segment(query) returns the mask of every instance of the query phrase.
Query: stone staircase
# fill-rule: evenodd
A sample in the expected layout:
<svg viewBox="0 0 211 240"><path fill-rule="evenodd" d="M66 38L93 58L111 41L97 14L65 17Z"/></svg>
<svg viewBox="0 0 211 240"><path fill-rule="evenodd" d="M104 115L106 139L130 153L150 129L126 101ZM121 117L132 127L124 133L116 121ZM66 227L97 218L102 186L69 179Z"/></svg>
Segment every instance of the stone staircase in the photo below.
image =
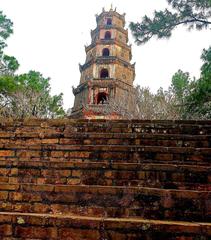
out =
<svg viewBox="0 0 211 240"><path fill-rule="evenodd" d="M172 240L209 240L211 235L211 121L128 121L120 120L116 121L94 120L31 120L17 121L1 120L0 127L0 239L31 239L108 240L132 240L136 239L151 240L167 239Z"/></svg>

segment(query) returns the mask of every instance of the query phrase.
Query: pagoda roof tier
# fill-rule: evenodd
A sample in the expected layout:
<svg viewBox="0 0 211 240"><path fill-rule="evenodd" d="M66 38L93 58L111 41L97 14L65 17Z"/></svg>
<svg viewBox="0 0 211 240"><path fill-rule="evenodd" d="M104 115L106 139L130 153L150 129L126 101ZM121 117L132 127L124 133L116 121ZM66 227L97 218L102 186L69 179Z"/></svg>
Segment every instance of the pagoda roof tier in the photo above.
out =
<svg viewBox="0 0 211 240"><path fill-rule="evenodd" d="M110 11L105 11L103 8L103 11L99 14L100 15L96 14L96 20L97 24L98 22L101 18L105 16L107 17L111 16L109 17L115 16L121 19L122 20L123 20L124 25L125 23L125 15L126 15L125 13L121 14L120 14L114 10L110 9Z"/></svg>
<svg viewBox="0 0 211 240"><path fill-rule="evenodd" d="M92 58L91 60L83 65L81 65L79 64L80 73L81 72L83 71L90 66L95 63L100 64L108 64L113 63L111 64L119 63L123 64L123 65L128 67L132 69L136 68L135 67L135 63L133 64L129 63L131 62L124 61L124 60L119 58L115 56L109 56L103 57L105 56L100 56L98 57Z"/></svg>
<svg viewBox="0 0 211 240"><path fill-rule="evenodd" d="M103 86L107 87L118 86L125 89L133 89L133 86L119 79L113 78L103 79L97 78L95 78L89 82L89 86L94 87L96 86L99 87Z"/></svg>
<svg viewBox="0 0 211 240"><path fill-rule="evenodd" d="M119 79L109 78L103 79L97 78L93 78L93 79L81 84L76 88L73 89L73 94L75 95L79 93L85 89L91 87L107 87L111 88L117 86L120 88L129 90L133 90L134 89L133 86L127 83L126 83Z"/></svg>
<svg viewBox="0 0 211 240"><path fill-rule="evenodd" d="M97 26L94 30L91 30L91 37L94 37L92 36L100 31L100 30L105 29L115 29L121 32L126 35L128 35L128 29L125 29L113 24L114 25L101 25Z"/></svg>
<svg viewBox="0 0 211 240"><path fill-rule="evenodd" d="M89 46L85 46L85 49L86 53L97 45L117 45L125 49L130 50L131 50L131 45L124 44L124 43L114 39L104 40L106 39L100 39L96 41L91 43Z"/></svg>

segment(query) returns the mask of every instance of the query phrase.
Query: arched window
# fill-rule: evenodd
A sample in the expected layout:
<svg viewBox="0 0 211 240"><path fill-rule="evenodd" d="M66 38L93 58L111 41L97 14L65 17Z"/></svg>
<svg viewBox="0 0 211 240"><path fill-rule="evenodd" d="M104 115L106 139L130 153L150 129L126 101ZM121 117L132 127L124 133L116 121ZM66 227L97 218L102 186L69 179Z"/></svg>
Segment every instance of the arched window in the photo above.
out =
<svg viewBox="0 0 211 240"><path fill-rule="evenodd" d="M107 41L107 39L111 39L111 32L110 31L106 31L105 33L105 37L104 37Z"/></svg>
<svg viewBox="0 0 211 240"><path fill-rule="evenodd" d="M102 69L100 73L100 78L108 78L109 77L109 73L107 69Z"/></svg>
<svg viewBox="0 0 211 240"><path fill-rule="evenodd" d="M105 92L99 92L97 96L97 104L105 104L107 101L108 100L107 95Z"/></svg>
<svg viewBox="0 0 211 240"><path fill-rule="evenodd" d="M104 48L102 52L102 56L109 56L110 54L110 52L108 48Z"/></svg>
<svg viewBox="0 0 211 240"><path fill-rule="evenodd" d="M112 18L107 18L107 20L106 24L108 25L112 25Z"/></svg>

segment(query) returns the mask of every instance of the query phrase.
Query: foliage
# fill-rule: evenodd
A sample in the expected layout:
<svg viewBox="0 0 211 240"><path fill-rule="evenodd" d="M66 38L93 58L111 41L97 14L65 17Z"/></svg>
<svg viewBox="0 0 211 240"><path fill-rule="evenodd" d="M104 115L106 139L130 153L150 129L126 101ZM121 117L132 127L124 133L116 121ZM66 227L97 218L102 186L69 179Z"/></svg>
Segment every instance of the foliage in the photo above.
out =
<svg viewBox="0 0 211 240"><path fill-rule="evenodd" d="M140 119L148 119L155 120L153 119L165 120L170 119L168 120L179 119L179 116L180 117L176 107L175 106L175 97L173 93L170 88L166 91L161 88L155 93L151 93L149 88L142 88L138 86L136 89L137 89L137 96L138 102L137 100L138 108L140 109L138 117Z"/></svg>
<svg viewBox="0 0 211 240"><path fill-rule="evenodd" d="M19 66L19 64L15 57L6 55L3 51L3 49L6 45L6 40L10 35L13 32L12 27L13 26L12 22L8 19L0 11L0 116L18 118L32 117L47 118L63 117L65 113L62 106L63 102L63 96L62 94L51 96L50 93L50 87L49 78L44 78L42 74L38 72L34 71L30 71L27 73L21 74L19 75L15 73Z"/></svg>
<svg viewBox="0 0 211 240"><path fill-rule="evenodd" d="M50 91L49 78L44 78L41 73L33 71L29 71L31 72L23 74L16 76L4 76L0 77L0 102L1 110L0 114L7 117L20 118L30 117L49 118L59 117L64 116L64 111L62 107L62 94L51 96Z"/></svg>
<svg viewBox="0 0 211 240"><path fill-rule="evenodd" d="M196 80L192 82L191 90L189 94L185 99L186 103L186 108L185 113L187 118L209 119L211 118L211 47L207 50L203 50L203 52L201 58L204 62L204 63L201 68L201 74L200 79L196 81Z"/></svg>
<svg viewBox="0 0 211 240"><path fill-rule="evenodd" d="M174 97L174 107L178 113L180 117L180 118L184 118L185 113L186 109L186 97L190 94L193 83L192 82L188 72L183 72L182 70L178 70L178 72L177 72L173 75L171 84L170 88Z"/></svg>
<svg viewBox="0 0 211 240"><path fill-rule="evenodd" d="M114 99L109 99L108 103L107 108L104 108L105 113L109 113L115 112L122 116L125 119L151 119L149 120L158 119L179 119L180 115L175 106L175 97L170 87L166 92L161 87L156 93L152 93L149 88L137 86L134 91L133 95L132 103L132 107L130 108L126 107L128 100L129 96L125 96L125 99L121 99L121 101Z"/></svg>
<svg viewBox="0 0 211 240"><path fill-rule="evenodd" d="M167 118L184 119L211 119L211 46L208 50L204 50L201 59L205 62L201 68L201 74L200 79L190 79L189 73L185 73L180 70L172 76L172 84L166 92L161 91L157 92L156 96L148 92L148 101L145 105L151 105L154 109L162 107L164 116ZM170 37L173 29L180 25L186 25L190 29L195 29L200 30L211 26L211 0L167 0L170 8L163 11L155 11L153 18L145 16L140 23L131 23L130 26L133 35L137 44L142 44L147 42L153 37L157 37L158 39ZM155 112L149 109L146 111L153 118L158 111ZM158 114L157 117L162 118L162 115ZM156 106L152 105L155 100ZM170 111L166 110L170 108ZM141 94L146 94L146 92ZM141 104L143 104L142 100Z"/></svg>
<svg viewBox="0 0 211 240"><path fill-rule="evenodd" d="M130 118L147 119L173 120L180 119L211 119L211 47L208 49L203 51L201 58L204 62L201 68L201 75L199 79L191 79L189 73L179 70L173 75L170 87L166 91L161 88L155 93L152 93L149 88L145 88L137 86L134 93L134 98L135 100L133 104L134 107L130 109L125 109L125 102L127 102L127 98L126 100L120 102L114 101L109 102L109 107L111 107L111 112L112 110L123 116L123 118L132 119Z"/></svg>
<svg viewBox="0 0 211 240"><path fill-rule="evenodd" d="M201 75L199 79L191 79L189 73L180 70L173 75L171 85L165 92L161 87L156 94L152 94L148 88L138 88L138 101L140 112L139 118L144 119L207 119L211 119L211 47L207 50L203 50L201 58L204 62L201 68Z"/></svg>
<svg viewBox="0 0 211 240"><path fill-rule="evenodd" d="M19 64L17 60L14 56L3 55L3 58L2 59L5 66L8 70L8 71L13 73L19 68Z"/></svg>
<svg viewBox="0 0 211 240"><path fill-rule="evenodd" d="M16 58L12 56L9 56L2 53L1 57L0 58L0 76L9 75L13 75L15 71L19 68L19 64Z"/></svg>
<svg viewBox="0 0 211 240"><path fill-rule="evenodd" d="M2 49L6 47L7 46L5 40L6 42L6 40L13 32L13 28L12 30L13 24L10 19L9 19L4 15L3 14L1 10L0 12L0 54L2 53Z"/></svg>
<svg viewBox="0 0 211 240"><path fill-rule="evenodd" d="M144 16L141 22L134 23L134 22L130 23L130 28L137 44L141 44L145 43L155 36L159 39L164 38L169 38L171 35L174 28L180 25L187 25L190 30L194 28L200 30L207 27L211 25L211 0L166 0L169 4L171 9L166 9L162 11L155 11L153 19L147 16Z"/></svg>
<svg viewBox="0 0 211 240"><path fill-rule="evenodd" d="M18 69L19 65L18 61L15 58L15 57L4 54L3 49L7 46L6 41L9 36L13 33L13 24L10 19L8 19L0 10L0 76L3 75L7 75L12 74Z"/></svg>
<svg viewBox="0 0 211 240"><path fill-rule="evenodd" d="M175 73L172 78L172 83L171 85L173 92L174 90L176 97L177 95L178 101L182 101L182 100L188 93L188 88L190 81L190 77L188 72L184 72L181 70L177 70L179 71Z"/></svg>

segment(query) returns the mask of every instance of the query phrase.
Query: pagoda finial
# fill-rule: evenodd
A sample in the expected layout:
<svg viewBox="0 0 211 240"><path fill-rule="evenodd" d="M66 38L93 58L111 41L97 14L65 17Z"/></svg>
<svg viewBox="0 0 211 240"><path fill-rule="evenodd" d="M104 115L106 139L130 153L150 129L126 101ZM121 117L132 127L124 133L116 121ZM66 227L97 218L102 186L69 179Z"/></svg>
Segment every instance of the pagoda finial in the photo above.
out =
<svg viewBox="0 0 211 240"><path fill-rule="evenodd" d="M103 6L102 11L103 12L105 12L105 8Z"/></svg>
<svg viewBox="0 0 211 240"><path fill-rule="evenodd" d="M110 11L113 11L113 4L111 3Z"/></svg>

